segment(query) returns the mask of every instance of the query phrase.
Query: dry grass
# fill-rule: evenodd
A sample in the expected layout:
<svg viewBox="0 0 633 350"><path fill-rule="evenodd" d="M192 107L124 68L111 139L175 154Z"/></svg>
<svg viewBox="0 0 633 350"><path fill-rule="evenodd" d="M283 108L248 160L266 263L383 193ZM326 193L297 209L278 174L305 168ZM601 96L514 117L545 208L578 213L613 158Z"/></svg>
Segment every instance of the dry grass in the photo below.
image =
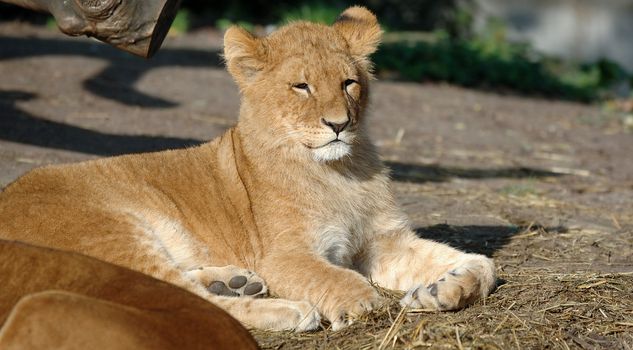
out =
<svg viewBox="0 0 633 350"><path fill-rule="evenodd" d="M255 331L254 335L264 349L401 349L428 348L465 349L535 349L552 348L557 349L584 348L633 349L633 273L592 274L566 273L553 273L544 268L527 272L499 275L504 280L497 291L486 300L459 312L442 313L419 310L401 310L397 303L397 295L384 292L391 300L390 304L357 321L353 326L335 333L328 329L312 333L278 333Z"/></svg>

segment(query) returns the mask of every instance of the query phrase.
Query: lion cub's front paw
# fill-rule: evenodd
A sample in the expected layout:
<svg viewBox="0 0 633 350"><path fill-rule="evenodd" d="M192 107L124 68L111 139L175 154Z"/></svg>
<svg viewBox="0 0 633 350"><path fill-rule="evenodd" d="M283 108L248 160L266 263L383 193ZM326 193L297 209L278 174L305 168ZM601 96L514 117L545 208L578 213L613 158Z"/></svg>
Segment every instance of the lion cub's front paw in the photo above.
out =
<svg viewBox="0 0 633 350"><path fill-rule="evenodd" d="M296 321L293 330L299 332L315 330L320 327L321 323L321 318L316 308L307 302L296 302L296 306L298 313L296 317Z"/></svg>
<svg viewBox="0 0 633 350"><path fill-rule="evenodd" d="M316 307L306 301L293 301L282 299L267 299L263 300L256 300L256 302L266 302L265 312L252 316L256 317L255 325L259 325L259 328L274 330L278 331L287 330L298 332L312 331L318 329L321 325L321 320L320 315Z"/></svg>
<svg viewBox="0 0 633 350"><path fill-rule="evenodd" d="M203 267L193 270L187 271L187 275L192 279L201 283L213 294L225 296L235 296L262 297L267 294L268 289L263 279L258 276L254 272L231 265L220 267Z"/></svg>
<svg viewBox="0 0 633 350"><path fill-rule="evenodd" d="M366 313L371 311L380 305L383 301L375 289L368 284L364 283L360 283L348 286L344 289L340 289L335 295L330 290L327 294L321 308L325 317L330 320L332 326L332 330L337 331L352 324L354 319Z"/></svg>
<svg viewBox="0 0 633 350"><path fill-rule="evenodd" d="M496 285L495 269L493 261L485 256L474 254L468 254L465 260L461 263L443 275L436 281L427 285L418 285L407 292L405 296L400 302L403 307L407 306L415 308L424 308L442 310L455 310L460 309L489 294L493 291Z"/></svg>

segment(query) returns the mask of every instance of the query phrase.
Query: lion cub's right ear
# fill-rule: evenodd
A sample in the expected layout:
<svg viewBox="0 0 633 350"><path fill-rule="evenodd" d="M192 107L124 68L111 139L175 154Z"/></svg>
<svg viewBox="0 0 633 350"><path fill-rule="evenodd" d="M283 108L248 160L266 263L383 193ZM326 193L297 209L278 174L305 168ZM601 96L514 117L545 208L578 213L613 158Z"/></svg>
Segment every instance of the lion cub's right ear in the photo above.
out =
<svg viewBox="0 0 633 350"><path fill-rule="evenodd" d="M338 18L333 26L345 39L349 45L350 53L360 61L366 61L371 54L375 52L380 42L382 35L382 31L375 15L367 9L361 6L354 6L345 10Z"/></svg>
<svg viewBox="0 0 633 350"><path fill-rule="evenodd" d="M241 27L236 26L232 26L225 32L224 39L224 58L226 62L228 70L242 89L246 83L252 80L255 75L264 68L265 60L265 50L260 40Z"/></svg>

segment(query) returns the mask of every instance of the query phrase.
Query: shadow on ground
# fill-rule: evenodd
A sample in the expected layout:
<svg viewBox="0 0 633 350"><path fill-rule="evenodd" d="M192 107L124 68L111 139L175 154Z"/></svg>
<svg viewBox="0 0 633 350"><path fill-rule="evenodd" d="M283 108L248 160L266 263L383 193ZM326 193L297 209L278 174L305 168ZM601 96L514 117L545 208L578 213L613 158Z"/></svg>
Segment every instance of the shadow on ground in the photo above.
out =
<svg viewBox="0 0 633 350"><path fill-rule="evenodd" d="M16 107L16 102L33 99L37 95L27 92L10 90L8 91L0 91L0 139L20 143L49 148L60 149L96 155L107 156L129 153L137 153L179 148L200 144L199 140L159 136L137 135L126 135L108 134L58 122L42 119L23 111Z"/></svg>
<svg viewBox="0 0 633 350"><path fill-rule="evenodd" d="M6 37L0 37L0 60L4 60L46 55L73 56L82 56L106 60L109 62L108 66L94 76L83 82L84 88L94 94L126 105L150 108L162 108L175 107L177 103L158 97L148 95L136 89L134 85L144 74L153 69L169 66L194 67L223 67L219 51L188 49L163 48L149 61L118 50L107 45L78 40Z"/></svg>
<svg viewBox="0 0 633 350"><path fill-rule="evenodd" d="M423 165L388 161L384 163L391 169L391 177L394 181L418 183L431 182L444 182L451 178L476 179L507 178L515 179L526 178L559 177L560 174L541 169L525 167L500 168L484 169L452 167L434 165Z"/></svg>
<svg viewBox="0 0 633 350"><path fill-rule="evenodd" d="M529 226L517 226L511 225L507 226L493 225L474 225L456 226L445 224L439 224L430 226L417 228L415 231L418 237L446 243L455 248L471 253L477 253L492 257L493 253L504 247L514 235L540 230L551 233L563 233L568 230L564 227L540 227L535 225Z"/></svg>

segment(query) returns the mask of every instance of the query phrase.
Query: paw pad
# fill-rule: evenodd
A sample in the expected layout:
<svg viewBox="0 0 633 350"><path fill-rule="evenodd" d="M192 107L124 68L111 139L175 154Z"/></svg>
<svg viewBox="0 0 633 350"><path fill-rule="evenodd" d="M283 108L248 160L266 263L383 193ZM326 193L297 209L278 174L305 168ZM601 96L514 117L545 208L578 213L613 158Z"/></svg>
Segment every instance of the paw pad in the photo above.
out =
<svg viewBox="0 0 633 350"><path fill-rule="evenodd" d="M247 278L244 276L236 276L232 278L231 278L228 284L229 286L230 287L235 289L240 288L246 284L247 282Z"/></svg>
<svg viewBox="0 0 633 350"><path fill-rule="evenodd" d="M258 282L253 282L255 283L248 284L244 289L244 294L247 295L254 295L258 293L263 290L263 286L262 284Z"/></svg>
<svg viewBox="0 0 633 350"><path fill-rule="evenodd" d="M437 297L438 291L438 287L437 283L433 283L427 287L429 292L432 296Z"/></svg>
<svg viewBox="0 0 633 350"><path fill-rule="evenodd" d="M222 296L239 297L243 296L254 297L264 297L267 293L267 287L263 279L252 271L228 264L227 266L217 267L212 266L195 269L187 272L188 276L193 280L198 282L205 286L208 291L213 294Z"/></svg>
<svg viewBox="0 0 633 350"><path fill-rule="evenodd" d="M209 292L210 292L217 295L226 296L231 296L235 297L240 295L228 288L227 287L224 282L220 281L213 281L209 286L208 288Z"/></svg>
<svg viewBox="0 0 633 350"><path fill-rule="evenodd" d="M221 281L212 281L210 285L207 287L208 291L214 294L224 296L238 297L243 295L259 297L263 295L264 286L262 283L258 282L247 283L248 281L247 277L240 275L239 276L235 276L229 280L228 285Z"/></svg>

